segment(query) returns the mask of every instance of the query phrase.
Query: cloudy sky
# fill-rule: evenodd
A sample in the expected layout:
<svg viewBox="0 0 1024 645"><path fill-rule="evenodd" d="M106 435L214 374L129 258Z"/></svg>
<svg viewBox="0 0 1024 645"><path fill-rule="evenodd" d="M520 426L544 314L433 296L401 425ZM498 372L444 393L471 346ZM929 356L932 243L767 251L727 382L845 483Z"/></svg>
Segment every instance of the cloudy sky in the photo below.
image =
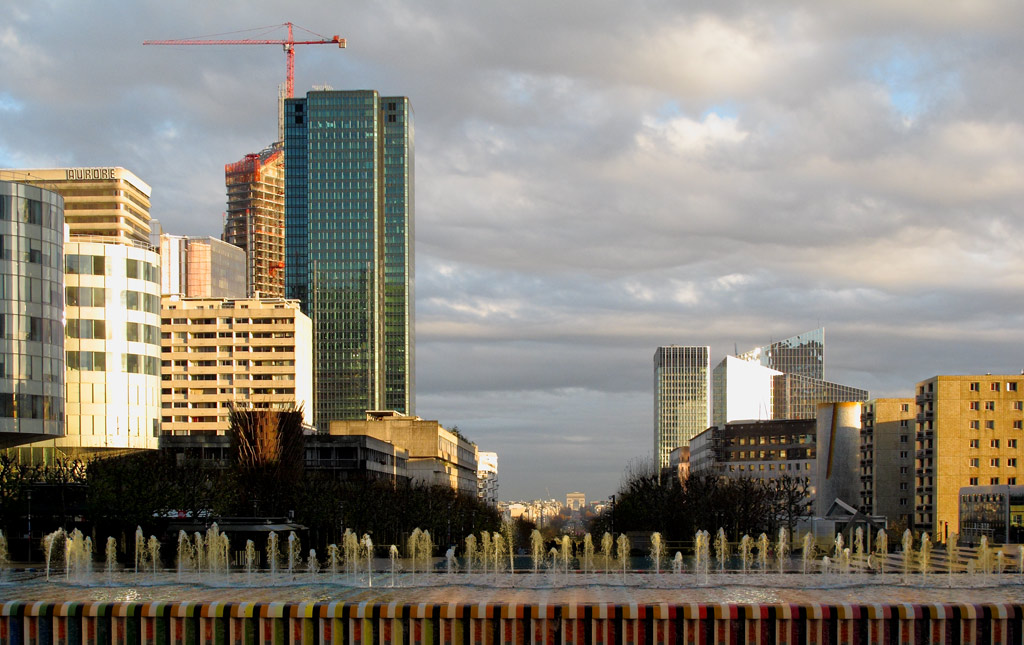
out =
<svg viewBox="0 0 1024 645"><path fill-rule="evenodd" d="M296 93L321 85L410 96L416 116L417 413L460 428L484 449L500 452L501 498L561 497L575 489L597 499L614 493L624 467L652 450L652 355L659 344L711 344L713 364L736 346L740 351L820 326L827 327L827 378L886 396L909 395L915 381L940 373L1018 373L1024 366L1022 343L1024 152L1024 4L984 0L815 2L438 1L194 2L37 0L5 7L0 29L0 167L126 166L153 186L152 212L172 234L219 235L225 203L222 167L276 138L276 87L284 80L285 56L277 47L142 47L142 40L226 34L289 21L320 34L346 37L349 47L299 46L296 58ZM284 38L280 27L232 34L232 38Z"/></svg>

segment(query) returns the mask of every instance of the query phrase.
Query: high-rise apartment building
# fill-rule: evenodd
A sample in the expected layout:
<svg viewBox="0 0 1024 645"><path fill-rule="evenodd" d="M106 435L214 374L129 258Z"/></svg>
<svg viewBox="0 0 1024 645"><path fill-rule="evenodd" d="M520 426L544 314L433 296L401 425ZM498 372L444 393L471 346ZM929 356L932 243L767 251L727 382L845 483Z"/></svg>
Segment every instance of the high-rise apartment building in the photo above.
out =
<svg viewBox="0 0 1024 645"><path fill-rule="evenodd" d="M914 475L916 406L913 398L880 398L867 401L862 408L862 421L860 453L860 467L861 489L860 510L868 515L885 516L891 522L899 522L908 527L912 524L914 509Z"/></svg>
<svg viewBox="0 0 1024 645"><path fill-rule="evenodd" d="M64 201L57 193L28 185L0 181L0 449L64 435L64 381L65 377L63 311L64 273L62 269L64 229L63 211Z"/></svg>
<svg viewBox="0 0 1024 645"><path fill-rule="evenodd" d="M958 495L961 487L1012 485L1021 484L1021 461L1024 457L1024 375L941 375L916 383L916 419L914 528L931 533L936 541L945 541L950 533L956 533L958 524Z"/></svg>
<svg viewBox="0 0 1024 645"><path fill-rule="evenodd" d="M654 355L654 453L656 466L660 469L669 466L669 454L675 448L688 445L690 439L709 427L711 418L710 395L710 348L706 346L672 346L659 347Z"/></svg>
<svg viewBox="0 0 1024 645"><path fill-rule="evenodd" d="M225 180L227 191L227 212L223 240L242 248L246 254L246 297L280 298L285 296L285 230L284 151L280 141L258 153L248 154L240 161L225 165Z"/></svg>
<svg viewBox="0 0 1024 645"><path fill-rule="evenodd" d="M149 242L150 224L150 203L151 187L123 167L101 167L97 168L68 168L0 170L0 179L35 185L61 194L65 200L65 221L72 236L83 235L100 236L118 242Z"/></svg>
<svg viewBox="0 0 1024 645"><path fill-rule="evenodd" d="M246 255L243 250L234 245L212 237L196 237L163 234L158 235L161 264L161 291L163 295L179 295L191 298L245 298L246 289L245 285Z"/></svg>
<svg viewBox="0 0 1024 645"><path fill-rule="evenodd" d="M367 410L388 409L411 415L414 410L414 172L413 167L414 143L413 112L405 97L383 97L373 90L361 91L311 91L305 97L285 100L286 255L285 284L287 297L297 299L313 321L315 341L315 390L317 427L324 432L331 420L364 419Z"/></svg>
<svg viewBox="0 0 1024 645"><path fill-rule="evenodd" d="M162 430L164 435L225 434L229 427L230 406L235 405L245 408L290 409L294 406L302 406L304 422L311 425L314 416L312 390L312 329L310 321L299 309L298 302L280 299L245 299L187 298L164 296L162 300Z"/></svg>

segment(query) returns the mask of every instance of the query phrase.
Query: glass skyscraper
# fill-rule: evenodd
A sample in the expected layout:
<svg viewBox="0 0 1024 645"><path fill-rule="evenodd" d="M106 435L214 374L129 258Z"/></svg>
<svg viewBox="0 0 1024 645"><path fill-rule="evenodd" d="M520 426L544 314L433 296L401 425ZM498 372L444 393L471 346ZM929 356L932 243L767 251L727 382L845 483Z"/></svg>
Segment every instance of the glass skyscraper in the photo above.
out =
<svg viewBox="0 0 1024 645"><path fill-rule="evenodd" d="M412 107L406 97L382 97L374 90L346 91L323 90L285 101L285 214L286 228L285 297L297 299L313 321L316 424L323 431L331 420L364 419L366 410L388 409L414 415L414 131Z"/></svg>
<svg viewBox="0 0 1024 645"><path fill-rule="evenodd" d="M669 465L669 453L675 448L688 445L690 439L710 426L710 346L677 346L660 346L654 354L654 452L656 465L661 469Z"/></svg>
<svg viewBox="0 0 1024 645"><path fill-rule="evenodd" d="M763 366L788 374L793 374L819 380L824 379L824 363L825 331L823 327L775 342L738 355L739 359L759 363Z"/></svg>

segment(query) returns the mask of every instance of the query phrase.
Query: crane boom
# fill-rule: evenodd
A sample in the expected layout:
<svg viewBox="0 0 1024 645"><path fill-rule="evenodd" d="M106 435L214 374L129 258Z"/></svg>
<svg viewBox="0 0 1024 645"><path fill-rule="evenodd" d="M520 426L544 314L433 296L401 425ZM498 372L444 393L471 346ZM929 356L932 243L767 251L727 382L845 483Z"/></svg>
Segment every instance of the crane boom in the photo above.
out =
<svg viewBox="0 0 1024 645"><path fill-rule="evenodd" d="M318 40L294 40L293 33L293 23L289 22L283 24L288 30L288 39L191 39L145 40L142 45L281 45L286 53L286 96L290 99L294 94L294 45L321 44L337 44L339 48L346 48L346 40L337 35L328 38L322 37Z"/></svg>

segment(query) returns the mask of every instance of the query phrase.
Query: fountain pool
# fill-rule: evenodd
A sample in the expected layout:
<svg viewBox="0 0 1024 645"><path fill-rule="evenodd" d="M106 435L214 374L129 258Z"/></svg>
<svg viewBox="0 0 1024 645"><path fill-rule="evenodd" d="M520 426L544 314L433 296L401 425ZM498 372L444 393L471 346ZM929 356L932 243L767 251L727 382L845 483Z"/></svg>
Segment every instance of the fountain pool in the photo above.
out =
<svg viewBox="0 0 1024 645"><path fill-rule="evenodd" d="M297 539L272 539L266 550L283 561L261 569L231 567L224 556L225 538L213 528L213 536L181 537L176 569L157 569L158 548L149 540L135 536L145 555L132 568L93 567L67 546L87 543L76 535L66 541L64 566L6 571L0 586L0 643L24 644L121 643L489 643L564 642L692 643L1024 642L1024 577L1012 557L985 549L973 552L869 554L837 544L836 552L819 560L786 555L770 560L765 537L729 544L704 532L698 536L696 557L666 554L660 539L653 542L649 568L637 570L640 559L612 552L607 535L598 554L593 540L585 540L578 554L579 570L571 569L572 545L563 540L548 557L538 545L535 554L511 560L497 535L474 537L472 557L456 558L452 549L439 559L428 535L416 534L403 560L395 547L377 547L388 558L374 557L372 542L349 537L320 563L314 553L299 555ZM252 563L252 545L246 545L247 563Z"/></svg>

